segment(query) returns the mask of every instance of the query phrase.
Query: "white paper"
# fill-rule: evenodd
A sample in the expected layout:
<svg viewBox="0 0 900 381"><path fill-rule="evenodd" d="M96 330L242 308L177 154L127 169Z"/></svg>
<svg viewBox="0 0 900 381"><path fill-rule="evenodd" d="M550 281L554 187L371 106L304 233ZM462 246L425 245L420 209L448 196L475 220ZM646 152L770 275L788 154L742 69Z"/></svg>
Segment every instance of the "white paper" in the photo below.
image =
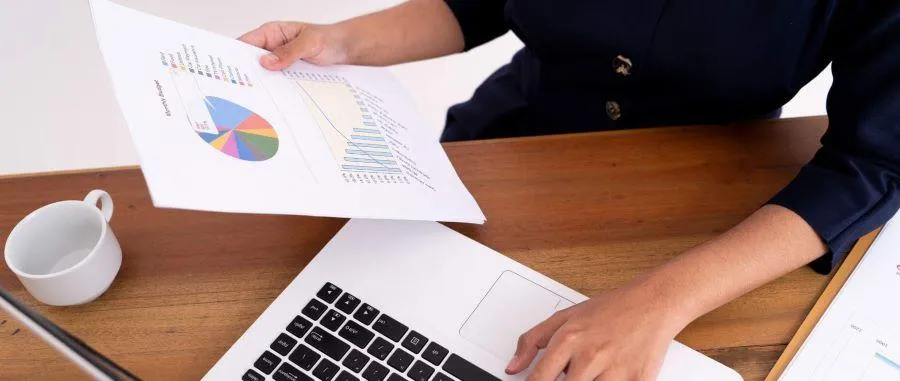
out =
<svg viewBox="0 0 900 381"><path fill-rule="evenodd" d="M884 228L812 331L781 377L785 381L803 380L828 381L872 381L877 380L900 381L900 214L897 214Z"/></svg>
<svg viewBox="0 0 900 381"><path fill-rule="evenodd" d="M127 122L155 205L161 207L232 212L445 221L484 223L484 215L458 177L439 143L427 135L423 120L408 95L386 69L350 66L320 67L300 62L281 72L266 71L257 61L265 51L233 39L152 16L103 0L91 0L97 36L122 111Z"/></svg>

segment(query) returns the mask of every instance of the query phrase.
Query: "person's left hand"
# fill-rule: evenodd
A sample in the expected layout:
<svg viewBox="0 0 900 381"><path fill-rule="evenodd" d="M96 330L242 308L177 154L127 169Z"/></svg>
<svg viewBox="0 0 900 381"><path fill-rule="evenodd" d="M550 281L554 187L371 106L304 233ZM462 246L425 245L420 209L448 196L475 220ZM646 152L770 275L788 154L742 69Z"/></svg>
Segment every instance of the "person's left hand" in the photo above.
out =
<svg viewBox="0 0 900 381"><path fill-rule="evenodd" d="M514 356L506 370L508 374L518 374L530 366L540 349L546 348L544 356L535 366L528 376L527 381L554 381L563 372L567 381L590 381L655 380L670 342L687 323L654 290L636 284L612 291L556 313L521 336Z"/></svg>

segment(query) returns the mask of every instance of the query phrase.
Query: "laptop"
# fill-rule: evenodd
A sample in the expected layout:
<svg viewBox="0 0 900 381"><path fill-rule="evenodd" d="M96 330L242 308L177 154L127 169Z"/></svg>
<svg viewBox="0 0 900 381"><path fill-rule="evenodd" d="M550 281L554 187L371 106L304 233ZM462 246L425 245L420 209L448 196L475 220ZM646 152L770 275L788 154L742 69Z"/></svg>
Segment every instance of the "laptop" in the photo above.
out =
<svg viewBox="0 0 900 381"><path fill-rule="evenodd" d="M519 336L557 311L586 300L585 296L438 223L433 222L353 219L348 222L205 375L204 380L283 381L479 381L524 380L528 371L515 376L506 375L504 369L513 354ZM669 347L658 379L674 381L742 380L737 372L673 340Z"/></svg>
<svg viewBox="0 0 900 381"><path fill-rule="evenodd" d="M586 300L585 296L435 222L368 220L351 219L204 376L203 380L284 381L479 381L524 380L527 371L513 377L503 371L514 351L518 336L556 311ZM136 376L106 358L38 314L30 310L0 289L0 308L7 311L96 380L139 380ZM658 379L675 381L742 380L735 371L673 340L669 347Z"/></svg>

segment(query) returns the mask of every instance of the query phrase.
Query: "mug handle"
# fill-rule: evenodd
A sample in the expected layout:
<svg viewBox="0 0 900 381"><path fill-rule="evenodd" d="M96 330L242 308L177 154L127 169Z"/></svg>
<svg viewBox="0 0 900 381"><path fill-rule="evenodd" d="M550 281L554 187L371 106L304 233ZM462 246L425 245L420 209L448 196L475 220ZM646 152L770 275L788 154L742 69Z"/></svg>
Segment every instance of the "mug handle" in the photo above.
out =
<svg viewBox="0 0 900 381"><path fill-rule="evenodd" d="M100 202L100 206L98 208L107 222L110 222L113 212L114 206L110 195L105 190L96 189L89 192L84 199L84 202L92 206L97 207L98 200Z"/></svg>

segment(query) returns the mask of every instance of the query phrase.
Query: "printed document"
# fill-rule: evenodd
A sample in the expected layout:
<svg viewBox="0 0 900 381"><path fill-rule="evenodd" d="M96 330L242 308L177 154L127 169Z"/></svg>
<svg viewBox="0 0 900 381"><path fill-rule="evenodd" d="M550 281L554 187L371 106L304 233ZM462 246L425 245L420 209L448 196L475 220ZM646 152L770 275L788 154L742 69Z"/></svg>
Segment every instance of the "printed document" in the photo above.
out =
<svg viewBox="0 0 900 381"><path fill-rule="evenodd" d="M385 68L347 66L321 67L299 62L282 71L270 72L259 65L259 57L268 52L242 42L150 15L103 0L90 1L97 36L122 113L129 127L154 204L161 207L230 212L445 221L483 223L485 216L462 183L439 143L429 135L411 97Z"/></svg>
<svg viewBox="0 0 900 381"><path fill-rule="evenodd" d="M779 380L854 381L900 381L900 301L900 226L900 213L885 226L823 315L784 372Z"/></svg>

